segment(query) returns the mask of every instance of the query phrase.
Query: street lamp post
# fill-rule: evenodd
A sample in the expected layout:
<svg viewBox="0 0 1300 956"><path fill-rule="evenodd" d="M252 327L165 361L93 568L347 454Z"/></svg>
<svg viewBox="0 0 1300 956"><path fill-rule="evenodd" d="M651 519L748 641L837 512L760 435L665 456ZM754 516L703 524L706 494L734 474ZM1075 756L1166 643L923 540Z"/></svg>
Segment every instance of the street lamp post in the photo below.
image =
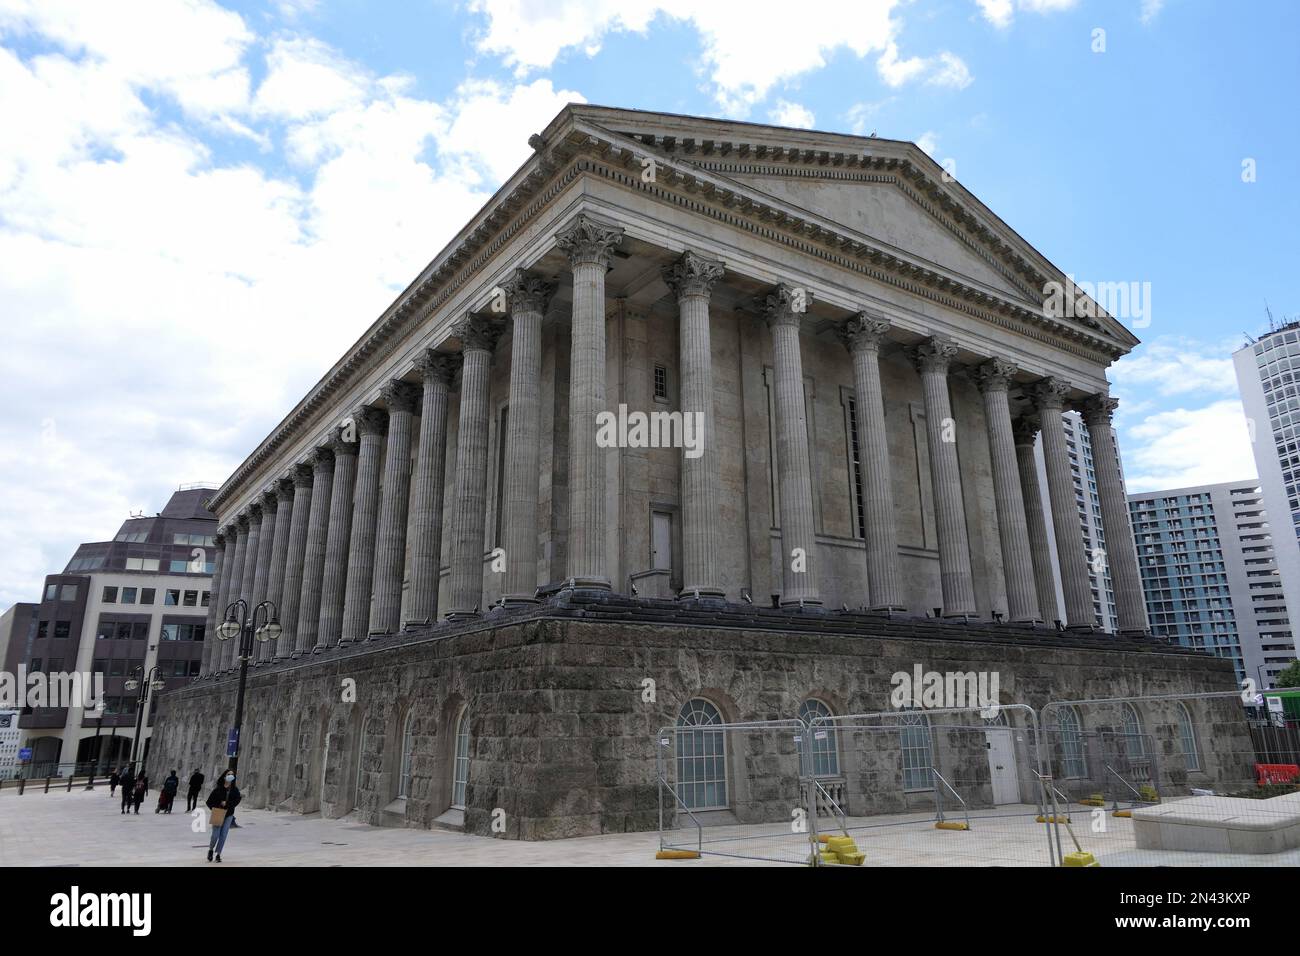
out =
<svg viewBox="0 0 1300 956"><path fill-rule="evenodd" d="M133 670L133 674L143 676L139 678L134 676L123 683L126 691L139 691L137 698L137 715L135 733L131 748L129 771L131 777L135 777L136 758L141 742L143 717L149 698L150 690L163 690L166 682L158 676L159 667L155 664L145 676L143 665L139 665Z"/></svg>
<svg viewBox="0 0 1300 956"><path fill-rule="evenodd" d="M232 734L233 739L229 743L229 770L237 770L248 664L252 656L255 639L263 642L278 640L282 632L282 628L277 619L275 604L269 601L261 601L249 614L249 605L242 598L227 607L224 621L217 629L217 638L223 641L238 639L239 673L239 680ZM262 618L262 625L258 625L259 613Z"/></svg>
<svg viewBox="0 0 1300 956"><path fill-rule="evenodd" d="M103 716L102 708L97 721L96 733L94 740L94 756L92 759L89 775L89 780L84 790L94 790L95 777L99 760L101 755L100 736L102 730Z"/></svg>

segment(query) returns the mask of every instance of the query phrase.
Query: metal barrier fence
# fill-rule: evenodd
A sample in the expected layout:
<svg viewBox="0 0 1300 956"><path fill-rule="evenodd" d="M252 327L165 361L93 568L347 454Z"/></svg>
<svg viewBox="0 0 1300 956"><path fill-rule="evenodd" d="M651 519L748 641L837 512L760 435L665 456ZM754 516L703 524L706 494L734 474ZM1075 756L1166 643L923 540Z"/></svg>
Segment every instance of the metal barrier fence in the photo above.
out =
<svg viewBox="0 0 1300 956"><path fill-rule="evenodd" d="M1246 719L1240 694L1231 692L1050 702L1039 713L1025 704L1001 704L994 712L975 708L904 710L725 725L718 717L664 728L657 737L661 850L778 863L852 863L869 866L947 865L1106 866L1300 865L1300 753L1288 733L1265 736Z"/></svg>

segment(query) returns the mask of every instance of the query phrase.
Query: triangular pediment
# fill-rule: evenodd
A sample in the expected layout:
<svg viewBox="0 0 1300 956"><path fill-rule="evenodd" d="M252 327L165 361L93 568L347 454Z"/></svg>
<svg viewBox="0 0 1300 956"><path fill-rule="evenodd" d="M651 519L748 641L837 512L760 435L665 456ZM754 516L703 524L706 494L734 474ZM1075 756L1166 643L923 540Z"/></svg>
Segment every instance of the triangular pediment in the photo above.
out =
<svg viewBox="0 0 1300 956"><path fill-rule="evenodd" d="M577 104L567 107L563 115L718 178L722 177L756 194L843 226L847 232L867 237L885 248L996 295L1034 309L1041 308L1047 283L1070 284L1067 276L951 177L914 143L716 119ZM1080 321L1127 351L1138 339L1097 305Z"/></svg>

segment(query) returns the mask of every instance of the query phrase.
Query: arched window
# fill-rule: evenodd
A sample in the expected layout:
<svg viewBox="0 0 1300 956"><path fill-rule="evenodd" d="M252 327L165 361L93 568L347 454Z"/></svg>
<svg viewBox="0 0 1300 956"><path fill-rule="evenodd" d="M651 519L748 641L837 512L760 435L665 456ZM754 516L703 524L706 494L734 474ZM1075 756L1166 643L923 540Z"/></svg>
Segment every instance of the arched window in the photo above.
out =
<svg viewBox="0 0 1300 956"><path fill-rule="evenodd" d="M806 743L806 752L810 757L813 776L839 776L838 748L837 733L834 725L822 724L810 731L811 740ZM801 704L798 715L807 725L817 718L830 718L832 714L829 707L821 701L812 697Z"/></svg>
<svg viewBox="0 0 1300 956"><path fill-rule="evenodd" d="M1146 741L1140 716L1135 706L1131 703L1124 703L1122 710L1122 736L1123 750L1126 756L1131 759L1139 759L1146 756Z"/></svg>
<svg viewBox="0 0 1300 956"><path fill-rule="evenodd" d="M686 807L693 810L722 809L728 806L726 762L726 734L722 729L706 729L723 723L720 713L712 703L700 697L688 701L681 709L677 723L677 777L678 795Z"/></svg>
<svg viewBox="0 0 1300 956"><path fill-rule="evenodd" d="M469 767L469 725L468 708L461 711L456 727L453 765L453 785L451 806L455 809L465 809Z"/></svg>
<svg viewBox="0 0 1300 956"><path fill-rule="evenodd" d="M1081 778L1087 775L1080 716L1074 707L1064 707L1057 711L1056 717L1061 753L1061 770L1063 778Z"/></svg>
<svg viewBox="0 0 1300 956"><path fill-rule="evenodd" d="M404 723L401 745L401 760L398 784L397 797L402 798L408 796L411 777L414 745L413 729L414 719L414 708L407 713Z"/></svg>
<svg viewBox="0 0 1300 956"><path fill-rule="evenodd" d="M1191 771L1201 771L1201 766L1195 728L1189 711L1185 704L1180 701L1178 705L1179 733L1187 769Z"/></svg>
<svg viewBox="0 0 1300 956"><path fill-rule="evenodd" d="M934 783L932 772L933 760L928 717L917 711L902 711L899 715L901 748L903 769L903 790L931 790Z"/></svg>

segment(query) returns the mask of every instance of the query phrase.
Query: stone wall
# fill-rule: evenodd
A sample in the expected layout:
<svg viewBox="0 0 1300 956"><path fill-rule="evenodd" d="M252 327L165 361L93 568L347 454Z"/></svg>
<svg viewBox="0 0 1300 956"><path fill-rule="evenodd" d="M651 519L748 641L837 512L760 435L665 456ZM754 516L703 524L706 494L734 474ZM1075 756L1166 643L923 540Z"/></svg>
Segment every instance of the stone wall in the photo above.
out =
<svg viewBox="0 0 1300 956"><path fill-rule="evenodd" d="M250 806L339 816L352 812L368 823L428 827L450 806L455 729L467 707L470 763L464 824L468 832L491 834L495 809L508 838L535 839L652 829L658 824L655 732L674 723L684 701L704 696L731 722L794 718L802 701L815 696L838 714L874 712L889 708L890 676L897 671L993 671L999 675L1001 701L1041 706L1049 700L1233 691L1231 663L1154 643L984 628L976 640L960 625L927 624L936 639L910 637L923 622L873 625L859 634L583 620L542 608L513 619L433 628L300 661L260 667L249 673L240 778ZM224 742L233 711L236 680L230 677L163 694L149 763L214 774L224 762ZM1215 753L1243 755L1252 749L1240 708L1218 702L1197 707L1206 770L1193 775L1166 760L1170 781L1196 786L1216 774ZM855 776L855 812L902 808L889 794L902 791L887 746L867 760L847 733L840 745L845 772ZM786 745L729 754L738 788L785 800L783 787L763 789L764 757ZM1178 731L1172 709L1140 705L1146 729L1163 749ZM397 796L408 715L412 755L406 797ZM961 759L975 762L963 775L977 782L982 754L962 745ZM1084 714L1085 731L1114 725L1114 714ZM1239 759L1224 772L1251 776Z"/></svg>

